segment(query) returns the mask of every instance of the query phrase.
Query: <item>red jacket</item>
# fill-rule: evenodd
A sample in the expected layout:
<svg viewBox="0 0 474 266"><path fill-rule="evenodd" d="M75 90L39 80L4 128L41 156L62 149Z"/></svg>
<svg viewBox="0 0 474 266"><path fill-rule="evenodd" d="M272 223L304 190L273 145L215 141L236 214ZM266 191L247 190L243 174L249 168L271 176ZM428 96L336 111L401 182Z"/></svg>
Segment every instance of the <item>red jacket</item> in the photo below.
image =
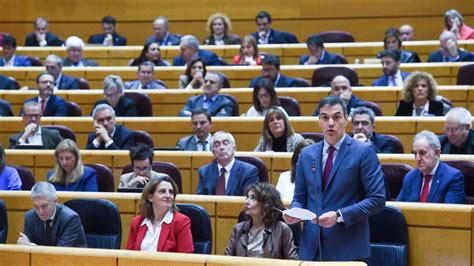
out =
<svg viewBox="0 0 474 266"><path fill-rule="evenodd" d="M174 212L173 221L169 224L163 223L162 226L158 242L157 251L166 252L172 252L191 253L194 251L194 247L190 225L190 220L187 216L176 211ZM134 218L130 226L130 231L126 247L129 250L140 250L142 242L145 236L147 229L146 225L140 226L145 218L142 214Z"/></svg>

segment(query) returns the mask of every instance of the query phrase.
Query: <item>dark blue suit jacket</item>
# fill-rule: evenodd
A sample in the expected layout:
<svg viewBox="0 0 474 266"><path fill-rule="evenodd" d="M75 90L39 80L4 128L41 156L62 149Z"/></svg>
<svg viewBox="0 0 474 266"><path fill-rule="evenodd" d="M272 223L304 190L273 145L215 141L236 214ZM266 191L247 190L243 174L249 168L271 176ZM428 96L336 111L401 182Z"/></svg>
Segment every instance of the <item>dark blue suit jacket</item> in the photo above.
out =
<svg viewBox="0 0 474 266"><path fill-rule="evenodd" d="M86 166L84 166L84 172L82 177L74 183L66 184L53 183L50 181L54 186L57 191L71 191L94 192L98 192L97 174L94 169ZM53 170L48 172L47 179L49 180L53 173Z"/></svg>
<svg viewBox="0 0 474 266"><path fill-rule="evenodd" d="M44 112L42 116L58 116L63 117L67 116L67 111L68 109L66 101L59 96L55 95L51 95L46 105ZM38 102L38 97L32 97L34 98L27 99L25 102Z"/></svg>
<svg viewBox="0 0 474 266"><path fill-rule="evenodd" d="M442 135L439 138L441 145L441 154L474 154L474 131L469 129L469 133L466 141L464 145L464 147L458 148L450 143L446 133Z"/></svg>
<svg viewBox="0 0 474 266"><path fill-rule="evenodd" d="M65 205L57 204L56 207L56 213L52 225L51 236L52 242L52 246L73 247L87 247L87 244L84 230L79 215ZM34 209L30 209L25 215L24 226L24 233L32 243L39 245L46 245L45 240L45 235L44 222L39 218Z"/></svg>
<svg viewBox="0 0 474 266"><path fill-rule="evenodd" d="M377 153L386 153L391 154L389 153L394 153L394 147L395 143L391 139L380 135L373 132L372 136L370 139L370 140L375 147Z"/></svg>
<svg viewBox="0 0 474 266"><path fill-rule="evenodd" d="M201 57L208 67L209 66L218 66L222 65L218 57L215 53L208 51L199 49L197 57ZM186 65L186 63L181 56L181 54L173 59L173 66L182 66Z"/></svg>
<svg viewBox="0 0 474 266"><path fill-rule="evenodd" d="M195 140L195 135L190 135L185 137L184 137L179 140L176 145L176 148L186 150L192 151L196 151L198 150L197 145L196 138Z"/></svg>
<svg viewBox="0 0 474 266"><path fill-rule="evenodd" d="M286 76L280 73L280 80L279 78L278 83L275 84L275 87L299 87L296 79L289 77ZM251 80L249 87L251 88L255 87L255 86L260 80L264 78L262 75Z"/></svg>
<svg viewBox="0 0 474 266"><path fill-rule="evenodd" d="M271 30L270 35L268 39L268 44L276 44L295 43L299 43L295 35L289 32L280 31L272 29ZM256 32L252 33L252 35L256 40L258 44L259 42L259 36L258 32Z"/></svg>
<svg viewBox="0 0 474 266"><path fill-rule="evenodd" d="M413 112L413 102L406 102L403 100L401 100L397 109L395 116L412 116ZM443 109L443 105L442 103L438 101L433 100L429 102L429 108L428 112L430 115L437 116L444 116Z"/></svg>
<svg viewBox="0 0 474 266"><path fill-rule="evenodd" d="M24 56L15 55L15 59L13 65L18 67L25 66L32 66L32 64L28 57ZM4 66L3 58L4 57L0 58L0 66Z"/></svg>
<svg viewBox="0 0 474 266"><path fill-rule="evenodd" d="M258 172L257 168L253 165L240 161L236 159L234 164L230 172L228 183L226 188L225 195L244 196L245 190L248 186L259 181ZM219 174L218 165L216 160L215 160L209 164L203 166L198 170L199 176L199 181L196 193L203 195L214 195L217 193L215 192Z"/></svg>
<svg viewBox="0 0 474 266"><path fill-rule="evenodd" d="M432 181L429 192L427 202L434 203L452 203L461 204L465 203L464 176L460 171L440 161L434 176L432 177ZM417 169L413 169L405 175L401 190L396 200L398 201L415 202L419 202L419 200L422 188L423 174Z"/></svg>
<svg viewBox="0 0 474 266"><path fill-rule="evenodd" d="M3 75L0 75L0 90L12 90L14 89L14 85L12 80L9 78Z"/></svg>
<svg viewBox="0 0 474 266"><path fill-rule="evenodd" d="M326 51L325 52L324 57L321 59L320 60L317 64L345 64L342 57L336 54L330 53ZM300 57L299 65L304 65L308 60L310 55L307 54Z"/></svg>
<svg viewBox="0 0 474 266"><path fill-rule="evenodd" d="M126 46L127 44L127 39L123 36L116 33L115 33L111 36L113 37L112 40L114 46ZM88 43L93 44L103 44L106 34L93 34L95 35L91 35L88 40Z"/></svg>
<svg viewBox="0 0 474 266"><path fill-rule="evenodd" d="M232 116L233 112L234 105L226 96L218 94L216 99L214 101L209 107L208 110L212 116ZM184 108L180 112L177 116L191 116L191 114L186 114L185 110L191 112L198 108L202 108L205 99L205 95L199 95L197 96L193 96L188 99Z"/></svg>
<svg viewBox="0 0 474 266"><path fill-rule="evenodd" d="M473 61L473 57L472 54L459 49L458 50L459 57L456 61L455 59L455 62L469 61ZM443 62L443 56L441 51L439 50L431 53L430 54L428 58L427 62Z"/></svg>
<svg viewBox="0 0 474 266"><path fill-rule="evenodd" d="M175 35L170 33L169 34L165 39L160 42L155 35L150 36L146 39L146 43L156 42L160 44L160 46L172 46L179 45L180 43L181 38L179 35Z"/></svg>
<svg viewBox="0 0 474 266"><path fill-rule="evenodd" d="M364 106L365 102L359 98L353 95L351 95L351 97L346 107L347 109L347 113L350 114L352 109L355 108L359 107ZM313 111L313 116L319 116L318 107L317 105L316 108L314 112Z"/></svg>
<svg viewBox="0 0 474 266"><path fill-rule="evenodd" d="M417 63L421 62L421 61L417 53L412 51L401 50L400 53L400 63Z"/></svg>
<svg viewBox="0 0 474 266"><path fill-rule="evenodd" d="M78 80L74 77L69 76L62 74L59 84L57 84L58 89L61 90L74 90L79 89L79 85Z"/></svg>
<svg viewBox="0 0 474 266"><path fill-rule="evenodd" d="M389 80L389 76L385 75L380 76L377 80L373 81L372 86L388 86ZM404 81L410 74L409 72L401 72L402 80Z"/></svg>
<svg viewBox="0 0 474 266"><path fill-rule="evenodd" d="M93 145L93 141L96 137L95 132L89 134L86 149L95 150L128 150L135 145L135 140L133 137L133 131L130 130L120 125L116 125L115 132L113 138L113 143L107 148L105 148L105 144L102 142L98 149Z"/></svg>
<svg viewBox="0 0 474 266"><path fill-rule="evenodd" d="M323 228L321 235L318 226L310 221L305 221L303 232L300 237L299 256L301 260L315 260L318 249L322 254L323 261L338 261L355 260L370 257L370 241L368 217L382 211L385 205L384 177L374 146L364 142L357 141L346 135L331 169L328 184L324 192L322 190L322 177L323 173L322 156L324 141L304 148L300 155L296 168L296 175L294 195L291 207L298 207L307 209L319 216L328 211L340 210L344 223L339 223L328 229ZM318 238L320 237L322 247L319 247Z"/></svg>
<svg viewBox="0 0 474 266"><path fill-rule="evenodd" d="M120 96L119 102L117 104L115 108L113 108L117 117L136 117L137 115L137 110L136 103L134 100L127 98L124 96ZM94 108L100 104L109 104L106 99L102 99L97 101L92 109L91 114L91 116L94 109Z"/></svg>
<svg viewBox="0 0 474 266"><path fill-rule="evenodd" d="M59 37L54 34L50 32L49 31L46 35L47 46L49 47L52 46L62 46L64 43ZM36 36L34 32L29 34L25 37L25 46L40 46L36 38Z"/></svg>

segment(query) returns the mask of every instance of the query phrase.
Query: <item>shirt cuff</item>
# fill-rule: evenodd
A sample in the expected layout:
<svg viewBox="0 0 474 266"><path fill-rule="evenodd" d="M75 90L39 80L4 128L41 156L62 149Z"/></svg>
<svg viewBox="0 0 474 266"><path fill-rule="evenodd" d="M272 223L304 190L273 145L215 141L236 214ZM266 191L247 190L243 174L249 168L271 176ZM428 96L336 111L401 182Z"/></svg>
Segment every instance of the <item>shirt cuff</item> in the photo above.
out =
<svg viewBox="0 0 474 266"><path fill-rule="evenodd" d="M93 142L92 142L95 148L99 148L100 144L100 142L96 139L94 139Z"/></svg>
<svg viewBox="0 0 474 266"><path fill-rule="evenodd" d="M108 148L111 144L112 145L114 141L111 139L111 140L107 142L104 146L106 147L104 148Z"/></svg>

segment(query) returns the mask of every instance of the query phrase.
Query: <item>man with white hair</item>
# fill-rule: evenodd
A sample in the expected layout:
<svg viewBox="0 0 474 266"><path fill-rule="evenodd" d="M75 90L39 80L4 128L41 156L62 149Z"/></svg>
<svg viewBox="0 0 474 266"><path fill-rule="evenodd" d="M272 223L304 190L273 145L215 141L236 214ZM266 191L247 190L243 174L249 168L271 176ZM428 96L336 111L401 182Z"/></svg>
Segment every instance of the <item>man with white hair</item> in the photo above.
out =
<svg viewBox="0 0 474 266"><path fill-rule="evenodd" d="M446 119L444 128L445 134L439 136L441 144L441 154L474 154L474 131L471 129L472 125L472 117L470 112L466 109L462 107L455 107L449 111L446 115Z"/></svg>
<svg viewBox="0 0 474 266"><path fill-rule="evenodd" d="M179 45L180 43L180 37L181 36L172 34L168 31L169 27L169 22L167 18L163 16L158 16L154 21L153 26L153 30L155 34L147 38L146 43L156 42L161 46L170 46Z"/></svg>
<svg viewBox="0 0 474 266"><path fill-rule="evenodd" d="M25 38L25 46L38 46L42 47L49 46L63 46L64 42L57 36L49 31L49 25L48 21L41 17L38 17L35 21L34 25L35 31L29 34Z"/></svg>
<svg viewBox="0 0 474 266"><path fill-rule="evenodd" d="M413 143L413 152L416 162L416 168L407 173L404 177L401 190L396 200L398 201L413 202L446 203L461 204L465 203L464 178L463 174L458 170L449 166L440 160L440 142L438 138L434 133L424 130L415 135Z"/></svg>
<svg viewBox="0 0 474 266"><path fill-rule="evenodd" d="M123 95L125 87L120 77L116 75L108 75L103 82L103 89L104 99L96 101L93 109L97 106L101 104L107 104L111 106L114 110L116 116L121 117L137 117L137 111L136 102L133 100L128 98Z"/></svg>
<svg viewBox="0 0 474 266"><path fill-rule="evenodd" d="M457 46L457 38L454 33L449 31L444 31L440 36L440 49L431 53L428 58L427 62L453 62L472 61L472 55L469 53L459 49Z"/></svg>
<svg viewBox="0 0 474 266"><path fill-rule="evenodd" d="M218 58L216 54L212 52L199 49L199 42L195 36L190 35L186 35L181 38L180 47L180 55L173 59L173 66L184 66L192 59L197 57L201 57L207 66L218 65L222 65Z"/></svg>
<svg viewBox="0 0 474 266"><path fill-rule="evenodd" d="M63 59L63 66L77 67L98 66L97 62L93 60L85 59L83 57L83 50L85 45L83 41L83 40L76 36L70 36L66 41L66 45L67 57Z"/></svg>
<svg viewBox="0 0 474 266"><path fill-rule="evenodd" d="M79 89L79 85L78 80L74 77L65 75L62 71L62 60L58 55L52 54L46 58L45 63L46 70L53 75L54 79L54 88L61 90L71 90Z"/></svg>
<svg viewBox="0 0 474 266"><path fill-rule="evenodd" d="M50 183L42 181L35 184L31 191L31 196L33 208L25 214L24 229L17 240L17 244L34 246L38 245L49 246L74 247L87 247L85 233L79 215L71 209L64 205L58 203L56 193L54 186Z"/></svg>

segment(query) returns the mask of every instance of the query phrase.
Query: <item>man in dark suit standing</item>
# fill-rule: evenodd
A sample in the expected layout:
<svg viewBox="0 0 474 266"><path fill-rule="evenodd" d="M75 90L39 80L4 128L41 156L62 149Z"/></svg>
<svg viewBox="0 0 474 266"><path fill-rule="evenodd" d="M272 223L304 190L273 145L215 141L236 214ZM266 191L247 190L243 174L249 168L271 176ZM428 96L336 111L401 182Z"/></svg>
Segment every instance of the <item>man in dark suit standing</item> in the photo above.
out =
<svg viewBox="0 0 474 266"><path fill-rule="evenodd" d="M21 146L28 145L42 146L44 150L45 149L56 149L56 147L63 139L58 132L58 131L42 127L41 127L40 123L41 119L41 108L39 102L32 101L26 102L23 106L23 115L22 115L25 126L23 131L10 137L10 144L9 148L14 149L21 148Z"/></svg>
<svg viewBox="0 0 474 266"><path fill-rule="evenodd" d="M121 125L116 125L115 113L112 107L107 104L101 104L96 106L92 114L94 121L95 132L89 134L86 149L95 150L128 150L135 145L135 141L133 138L133 132Z"/></svg>
<svg viewBox="0 0 474 266"><path fill-rule="evenodd" d="M211 137L210 130L212 126L211 114L207 110L202 108L199 108L192 111L191 119L193 132L195 134L181 138L176 145L176 148L185 150L194 151L210 151Z"/></svg>
<svg viewBox="0 0 474 266"><path fill-rule="evenodd" d="M444 128L445 134L439 136L441 147L441 154L463 154L470 155L474 154L474 132L472 129L472 117L470 112L466 109L462 107L455 107L448 112L445 117L446 120Z"/></svg>
<svg viewBox="0 0 474 266"><path fill-rule="evenodd" d="M297 80L293 78L284 75L280 73L280 59L276 56L272 54L267 54L262 60L262 74L264 75L252 79L249 85L250 88L254 88L257 83L264 78L270 79L274 83L275 87L298 87Z"/></svg>
<svg viewBox="0 0 474 266"><path fill-rule="evenodd" d="M31 98L26 100L25 103L30 102L35 102L39 103L42 111L42 116L60 116L64 117L67 116L67 109L68 109L66 101L60 97L54 94L54 79L53 75L48 72L43 72L38 75L36 79L39 91L39 96Z"/></svg>
<svg viewBox="0 0 474 266"><path fill-rule="evenodd" d="M309 36L306 42L308 50L309 50L309 54L301 56L299 64L304 65L325 64L323 65L330 64L345 64L344 59L339 55L331 53L325 50L324 46L324 42L322 38L318 35Z"/></svg>
<svg viewBox="0 0 474 266"><path fill-rule="evenodd" d="M384 176L373 145L355 140L345 133L345 128L347 124L347 112L343 100L339 97L330 96L321 100L319 106L319 124L324 135L324 140L303 149L299 157L296 168L295 191L291 206L307 209L316 214L317 218L310 221L305 221L299 244L299 259L306 260L338 261L363 260L370 257L369 217L383 210L385 202ZM287 223L291 224L301 221L285 214L283 218Z"/></svg>
<svg viewBox="0 0 474 266"><path fill-rule="evenodd" d="M400 51L395 49L386 49L377 55L381 60L382 68L384 75L380 77L372 83L372 86L387 86L402 87L404 80L408 77L410 73L406 72L400 72Z"/></svg>
<svg viewBox="0 0 474 266"><path fill-rule="evenodd" d="M36 31L29 34L25 37L25 46L36 46L40 47L51 46L63 46L64 42L57 36L49 31L49 23L44 18L38 17L35 21L34 25Z"/></svg>
<svg viewBox="0 0 474 266"><path fill-rule="evenodd" d="M180 45L180 55L173 59L173 66L184 66L192 59L197 57L201 57L207 66L217 66L222 65L218 57L215 53L208 51L199 49L199 43L195 36L190 35L186 35L181 38Z"/></svg>
<svg viewBox="0 0 474 266"><path fill-rule="evenodd" d="M68 76L62 73L62 60L58 55L51 54L46 58L45 62L46 70L53 75L55 81L54 83L54 87L59 90L74 90L79 89L79 85L78 80L74 77Z"/></svg>
<svg viewBox="0 0 474 266"><path fill-rule="evenodd" d="M444 31L440 36L440 49L431 53L428 58L427 62L454 62L473 61L473 57L472 57L471 53L458 49L457 44L457 35L450 31Z"/></svg>
<svg viewBox="0 0 474 266"><path fill-rule="evenodd" d="M87 247L85 233L79 215L68 207L57 202L56 190L52 184L47 182L38 182L32 187L31 194L33 208L25 214L24 229L17 240L17 244L34 246L38 245L49 246L72 247Z"/></svg>
<svg viewBox="0 0 474 266"><path fill-rule="evenodd" d="M85 45L83 41L79 38L76 36L70 36L66 41L66 47L67 57L63 59L63 66L74 67L79 67L98 66L98 65L96 61L83 58L83 50Z"/></svg>
<svg viewBox="0 0 474 266"><path fill-rule="evenodd" d="M234 157L236 149L236 144L232 135L227 132L220 131L215 133L211 140L211 147L215 160L208 164L203 166L198 170L199 176L199 181L196 193L203 195L226 195L243 196L246 188L251 184L259 182L258 169L254 166L236 159Z"/></svg>
<svg viewBox="0 0 474 266"><path fill-rule="evenodd" d="M288 32L278 31L271 28L272 19L269 13L265 11L262 11L257 14L256 19L256 23L258 27L258 31L251 34L257 41L258 44L274 44L295 43L299 43L298 40L294 34Z"/></svg>
<svg viewBox="0 0 474 266"><path fill-rule="evenodd" d="M1 58L0 59L0 66L11 67L21 67L32 66L32 64L28 57L24 56L16 55L16 51L17 45L16 39L13 36L9 35L3 35L2 46L3 57Z"/></svg>
<svg viewBox="0 0 474 266"><path fill-rule="evenodd" d="M149 43L156 42L161 46L172 46L179 45L181 37L179 35L171 34L169 31L169 22L167 18L163 16L158 16L154 21L153 26L153 30L155 34L151 36L146 39L146 43Z"/></svg>
<svg viewBox="0 0 474 266"><path fill-rule="evenodd" d="M416 168L407 173L403 179L402 187L396 201L417 202L444 203L465 204L464 176L460 171L439 160L440 154L440 142L438 138L434 133L425 130L415 135L413 143L413 152L416 162Z"/></svg>
<svg viewBox="0 0 474 266"><path fill-rule="evenodd" d="M127 42L126 38L116 32L116 19L111 16L104 16L101 22L103 33L101 34L95 34L90 36L88 40L88 44L98 44L106 46L126 46Z"/></svg>

